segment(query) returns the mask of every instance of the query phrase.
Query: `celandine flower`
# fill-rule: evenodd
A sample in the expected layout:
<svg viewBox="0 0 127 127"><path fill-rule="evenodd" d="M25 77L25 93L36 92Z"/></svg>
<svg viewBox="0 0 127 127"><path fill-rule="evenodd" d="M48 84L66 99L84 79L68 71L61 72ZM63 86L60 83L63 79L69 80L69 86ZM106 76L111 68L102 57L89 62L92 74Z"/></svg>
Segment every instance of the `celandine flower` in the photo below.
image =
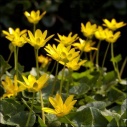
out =
<svg viewBox="0 0 127 127"><path fill-rule="evenodd" d="M76 34L72 36L72 32L70 32L68 36L57 34L59 38L59 40L55 38L56 41L63 44L63 45L68 46L72 44L72 43L78 39L78 35Z"/></svg>
<svg viewBox="0 0 127 127"><path fill-rule="evenodd" d="M91 38L94 34L96 30L97 26L98 25L94 24L93 25L89 22L87 22L85 27L83 23L81 23L81 31L85 37Z"/></svg>
<svg viewBox="0 0 127 127"><path fill-rule="evenodd" d="M18 80L19 84L20 84L27 88L29 92L37 92L41 90L41 89L45 87L46 83L49 78L50 77L46 74L43 74L37 81L36 79L33 75L29 75L27 79L24 75L23 77L22 75L24 82L22 82Z"/></svg>
<svg viewBox="0 0 127 127"><path fill-rule="evenodd" d="M41 109L44 111L51 114L55 114L57 117L61 117L66 115L70 113L69 112L73 109L74 105L75 104L77 100L73 100L73 97L75 96L71 95L65 100L65 101L64 103L60 95L58 94L57 93L55 98L51 97L49 97L49 100L52 105L54 108L55 109L48 108L46 107Z"/></svg>
<svg viewBox="0 0 127 127"><path fill-rule="evenodd" d="M27 30L22 30L21 32L19 28L17 28L14 30L13 28L9 27L8 31L10 32L8 32L4 30L3 31L2 30L3 34L7 35L5 37L10 41L11 41L14 46L22 47L26 42L26 34Z"/></svg>
<svg viewBox="0 0 127 127"><path fill-rule="evenodd" d="M107 28L105 29L102 28L102 26L99 26L96 31L95 33L95 37L100 40L105 40L106 38L106 34Z"/></svg>
<svg viewBox="0 0 127 127"><path fill-rule="evenodd" d="M61 44L58 44L57 48L54 44L53 47L49 44L44 48L48 53L47 55L51 57L62 64L64 64L72 60L78 56L79 56L79 51L76 52L74 48L71 49L71 46L69 46L65 47L64 45L60 43Z"/></svg>
<svg viewBox="0 0 127 127"><path fill-rule="evenodd" d="M41 66L44 68L47 64L48 66L48 64L51 60L51 58L43 56L44 55L40 55L39 57L38 55L38 62L42 64Z"/></svg>
<svg viewBox="0 0 127 127"><path fill-rule="evenodd" d="M5 90L5 92L2 98L9 97L10 98L12 96L16 96L18 92L20 92L26 89L25 88L25 87L21 85L18 85L17 82L17 77L15 76L13 81L10 77L6 76L5 80L1 82L3 83L2 84Z"/></svg>
<svg viewBox="0 0 127 127"><path fill-rule="evenodd" d="M122 27L126 25L126 23L122 22L117 23L119 22L115 22L117 21L113 18L111 21L111 23L109 20L105 19L103 19L104 24L102 25L105 26L114 31L117 30L117 29Z"/></svg>
<svg viewBox="0 0 127 127"><path fill-rule="evenodd" d="M29 39L27 38L28 43L37 49L39 49L39 48L44 46L46 43L46 42L50 40L54 35L51 35L47 38L46 39L47 34L47 30L46 30L42 33L43 32L39 29L38 28L35 32L34 36L31 31L28 30Z"/></svg>
<svg viewBox="0 0 127 127"><path fill-rule="evenodd" d="M77 70L81 67L79 66L81 66L88 60L84 60L80 61L80 56L77 57L73 59L73 60L68 62L67 64L66 62L66 66L68 69L76 71Z"/></svg>
<svg viewBox="0 0 127 127"><path fill-rule="evenodd" d="M24 14L30 23L37 24L43 17L46 13L46 11L44 11L40 16L40 10L35 11L37 12L33 11L30 12L30 13L26 11L25 10Z"/></svg>
<svg viewBox="0 0 127 127"><path fill-rule="evenodd" d="M80 38L79 39L79 43L77 43L71 44L80 50L86 52L90 52L92 50L97 50L97 48L93 47L92 46L96 43L91 40L88 40L86 41Z"/></svg>
<svg viewBox="0 0 127 127"><path fill-rule="evenodd" d="M119 31L114 34L113 31L107 29L106 32L106 39L105 40L110 43L115 43L120 36L121 32Z"/></svg>

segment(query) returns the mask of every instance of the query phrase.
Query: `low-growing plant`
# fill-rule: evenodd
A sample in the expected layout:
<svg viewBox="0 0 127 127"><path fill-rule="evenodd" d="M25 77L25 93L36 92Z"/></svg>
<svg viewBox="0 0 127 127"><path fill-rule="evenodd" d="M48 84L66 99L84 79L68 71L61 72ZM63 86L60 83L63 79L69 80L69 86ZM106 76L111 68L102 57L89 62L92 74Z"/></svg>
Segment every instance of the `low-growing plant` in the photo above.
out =
<svg viewBox="0 0 127 127"><path fill-rule="evenodd" d="M117 22L114 18L110 21L107 19L103 19L103 25L92 24L89 20L86 24L81 23L81 32L83 36L82 38L77 34L71 32L66 35L57 34L58 38L53 39L59 44L50 44L49 42L56 35L49 35L47 30L36 29L36 26L45 15L46 11L40 14L40 10L30 12L25 11L24 14L29 23L33 24L33 31L27 30L20 30L20 28L13 29L9 26L8 31L4 30L2 31L5 36L10 42L9 47L10 53L7 61L0 54L0 125L3 126L30 127L34 126L45 127L112 127L125 127L127 124L127 115L126 117L127 108L126 104L127 100L126 96L127 88L127 78L121 78L127 62L127 56L124 61L121 54L114 56L114 46L121 34L121 32L117 30L127 24L123 22ZM17 61L19 56L18 52L27 42L33 47L33 51L35 54L35 60L36 66L32 68L28 72L24 71L24 67ZM105 62L108 54L110 54L111 58L110 60L113 66L112 71L105 67ZM102 61L99 60L101 50L100 45L103 43L107 43L107 47L105 47L104 56ZM10 58L14 53L14 67L9 66L9 62ZM47 54L39 54L39 50L43 48ZM120 68L119 64L123 60L123 64ZM49 70L49 65L52 65L52 69ZM59 70L60 63L63 68ZM54 60L55 64L52 64L52 60Z"/></svg>

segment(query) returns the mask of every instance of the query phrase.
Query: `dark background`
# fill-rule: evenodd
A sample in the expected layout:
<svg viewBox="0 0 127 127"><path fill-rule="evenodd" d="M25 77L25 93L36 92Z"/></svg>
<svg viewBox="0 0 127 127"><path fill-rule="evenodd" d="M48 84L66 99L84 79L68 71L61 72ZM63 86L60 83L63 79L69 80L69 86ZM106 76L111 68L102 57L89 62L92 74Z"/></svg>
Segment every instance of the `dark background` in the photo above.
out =
<svg viewBox="0 0 127 127"><path fill-rule="evenodd" d="M2 31L3 30L8 30L8 27L17 28L18 26L21 30L26 29L32 30L32 24L28 23L23 13L26 11L30 12L32 10L38 10L38 9L42 12L46 10L47 12L43 19L41 20L37 26L37 28L41 29L42 31L47 29L49 35L54 34L55 34L55 38L57 37L57 33L68 35L71 30L74 34L77 33L81 37L83 37L81 31L80 33L81 22L85 24L88 21L99 25L103 24L102 19L106 18L110 21L114 17L118 22L123 21L127 23L127 12L126 8L127 8L126 0L0 0L0 49L0 53L7 61L7 59L9 55L8 45L10 42L3 36ZM19 49L19 63L25 67L25 71L30 71L31 67L35 66L35 61L33 49L29 44L25 44L22 48ZM119 29L121 32L121 36L115 44L114 46L115 50L115 55L121 54L122 56L122 61L118 64L121 66L123 61L127 55L127 26L124 27ZM109 53L105 65L109 70L112 69L112 65L110 61L110 51ZM103 43L101 45L100 62L102 61L104 51L107 44ZM127 77L127 70L126 68L123 74L123 77ZM13 67L13 56L12 56L10 61L9 62ZM48 43L56 43L52 38ZM45 52L42 48L39 53L44 53L45 55Z"/></svg>

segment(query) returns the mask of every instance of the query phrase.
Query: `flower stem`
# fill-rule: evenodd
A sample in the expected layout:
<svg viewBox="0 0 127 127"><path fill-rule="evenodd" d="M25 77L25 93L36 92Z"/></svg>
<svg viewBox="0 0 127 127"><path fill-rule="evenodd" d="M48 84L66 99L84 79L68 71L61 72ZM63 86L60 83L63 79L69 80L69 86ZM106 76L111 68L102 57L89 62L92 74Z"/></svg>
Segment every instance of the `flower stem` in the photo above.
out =
<svg viewBox="0 0 127 127"><path fill-rule="evenodd" d="M107 53L109 49L110 43L108 43L104 56L102 63L102 69L104 66L105 61L107 54Z"/></svg>
<svg viewBox="0 0 127 127"><path fill-rule="evenodd" d="M43 98L42 95L42 91L40 90L39 92L40 96L41 108L44 108ZM42 118L44 125L45 123L45 114L43 110L42 111Z"/></svg>
<svg viewBox="0 0 127 127"><path fill-rule="evenodd" d="M36 65L37 74L37 78L39 78L39 71L38 58L38 53L39 49L35 49L35 53ZM41 108L44 108L43 100L42 95L42 91L40 89L39 94L40 98ZM43 109L42 111L42 119L45 124L45 115Z"/></svg>
<svg viewBox="0 0 127 127"><path fill-rule="evenodd" d="M35 53L36 65L37 77L38 79L39 77L39 71L38 58L38 49L35 49Z"/></svg>
<svg viewBox="0 0 127 127"><path fill-rule="evenodd" d="M76 127L76 125L71 121L66 117L68 116L64 116L65 119L74 127Z"/></svg>
<svg viewBox="0 0 127 127"><path fill-rule="evenodd" d="M64 79L64 75L65 67L66 63L65 62L62 72L62 76L60 84L60 96L62 92L62 88Z"/></svg>
<svg viewBox="0 0 127 127"><path fill-rule="evenodd" d="M126 57L122 65L120 72L120 76L122 76L123 71L127 62L127 57Z"/></svg>
<svg viewBox="0 0 127 127"><path fill-rule="evenodd" d="M35 34L36 26L36 24L34 24L33 27L33 34Z"/></svg>
<svg viewBox="0 0 127 127"><path fill-rule="evenodd" d="M18 80L18 47L14 46L14 57L15 69L17 78Z"/></svg>
<svg viewBox="0 0 127 127"><path fill-rule="evenodd" d="M58 70L59 64L59 62L57 62L56 65L55 78L53 84L52 91L51 92L51 96L52 96L54 92L57 79ZM54 68L54 67L53 66L53 68Z"/></svg>
<svg viewBox="0 0 127 127"><path fill-rule="evenodd" d="M114 61L114 56L113 43L111 43L111 56L114 69L118 77L118 80L121 81L121 79L118 68L118 64L117 66Z"/></svg>
<svg viewBox="0 0 127 127"><path fill-rule="evenodd" d="M29 114L26 124L26 127L29 127L29 124L31 117L33 109L33 106L35 94L33 91L33 95L32 102Z"/></svg>
<svg viewBox="0 0 127 127"><path fill-rule="evenodd" d="M99 52L101 41L100 39L99 42L97 46L97 50L96 59L96 65L100 66L99 65Z"/></svg>
<svg viewBox="0 0 127 127"><path fill-rule="evenodd" d="M11 57L13 52L10 52L9 56L7 60L7 64L8 63Z"/></svg>
<svg viewBox="0 0 127 127"><path fill-rule="evenodd" d="M71 77L72 73L72 70L69 69L69 72L67 85L67 97L69 94L69 89L70 83L72 76Z"/></svg>

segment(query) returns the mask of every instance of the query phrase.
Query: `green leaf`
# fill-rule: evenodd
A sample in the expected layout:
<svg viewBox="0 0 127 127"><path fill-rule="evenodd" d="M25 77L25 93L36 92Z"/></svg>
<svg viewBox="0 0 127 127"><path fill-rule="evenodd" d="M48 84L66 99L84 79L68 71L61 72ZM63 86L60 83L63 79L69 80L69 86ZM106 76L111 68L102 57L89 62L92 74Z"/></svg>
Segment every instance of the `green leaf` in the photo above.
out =
<svg viewBox="0 0 127 127"><path fill-rule="evenodd" d="M82 110L87 107L91 107L96 108L100 110L104 110L106 106L106 103L102 101L96 101L89 103L85 105L78 108L78 111Z"/></svg>
<svg viewBox="0 0 127 127"><path fill-rule="evenodd" d="M29 114L29 112L23 111L22 112L18 112L18 113L10 117L12 118L8 119L8 121L12 122L20 126L20 127L24 127L26 124ZM29 124L29 127L32 127L35 123L36 118L35 114L32 114L31 117Z"/></svg>
<svg viewBox="0 0 127 127"><path fill-rule="evenodd" d="M79 95L87 93L88 89L89 91L89 86L87 84L83 83L76 82L76 85L72 87L69 91L69 93L74 94L81 94Z"/></svg>
<svg viewBox="0 0 127 127"><path fill-rule="evenodd" d="M38 117L38 122L40 126L41 127L47 127L46 123L45 125L44 123L42 119L42 117L41 119L39 115Z"/></svg>
<svg viewBox="0 0 127 127"><path fill-rule="evenodd" d="M75 116L77 117L74 117L74 120L78 122L77 123L84 125L87 127L98 126L103 127L104 126L105 127L108 123L108 122L105 117L101 114L100 110L97 109L92 107L88 107L86 108L81 111L77 112Z"/></svg>
<svg viewBox="0 0 127 127"><path fill-rule="evenodd" d="M127 123L127 109L121 116L119 122L120 127L126 127Z"/></svg>
<svg viewBox="0 0 127 127"><path fill-rule="evenodd" d="M5 100L1 100L0 103L0 112L5 116L6 115L10 116L15 114L16 112L17 114L16 109L16 108L14 104L10 103L9 102Z"/></svg>
<svg viewBox="0 0 127 127"><path fill-rule="evenodd" d="M111 82L115 81L115 80L117 76L115 72L116 71L111 71L109 72L104 75L104 80L103 78L104 84L108 85L106 84L109 84Z"/></svg>
<svg viewBox="0 0 127 127"><path fill-rule="evenodd" d="M108 123L107 127L118 127L117 124L116 119L115 121L115 117L110 123Z"/></svg>
<svg viewBox="0 0 127 127"><path fill-rule="evenodd" d="M11 116L15 114L20 111L23 111L24 109L24 105L22 105L16 101L12 99L3 99L5 100L1 100L0 103L0 111L3 115L7 116L5 115L10 116Z"/></svg>
<svg viewBox="0 0 127 127"><path fill-rule="evenodd" d="M127 112L127 100L126 98L123 102L123 104L121 106L121 114L123 114L126 110Z"/></svg>
<svg viewBox="0 0 127 127"><path fill-rule="evenodd" d="M7 117L5 116L0 112L0 126L2 123L3 127L5 125L17 126L15 125L18 125L12 122L8 121L7 122ZM4 125L3 125L3 124L4 124Z"/></svg>
<svg viewBox="0 0 127 127"><path fill-rule="evenodd" d="M121 54L118 55L112 58L111 59L112 62L117 63L121 61L122 59L122 58Z"/></svg>
<svg viewBox="0 0 127 127"><path fill-rule="evenodd" d="M89 68L93 68L94 66L93 62L89 61L86 61L84 65L84 66Z"/></svg>
<svg viewBox="0 0 127 127"><path fill-rule="evenodd" d="M92 79L94 76L90 74L91 72L91 70L86 70L85 72L77 73L79 72L74 72L72 73L72 77L75 79L79 79L85 77L89 78L87 79Z"/></svg>
<svg viewBox="0 0 127 127"><path fill-rule="evenodd" d="M8 61L5 61L3 57L0 55L0 77L9 69L12 67L6 62Z"/></svg>
<svg viewBox="0 0 127 127"><path fill-rule="evenodd" d="M117 88L116 87L112 87L108 93L107 92L107 96L111 102L118 102L116 101L120 102L122 101L126 98L126 94Z"/></svg>

